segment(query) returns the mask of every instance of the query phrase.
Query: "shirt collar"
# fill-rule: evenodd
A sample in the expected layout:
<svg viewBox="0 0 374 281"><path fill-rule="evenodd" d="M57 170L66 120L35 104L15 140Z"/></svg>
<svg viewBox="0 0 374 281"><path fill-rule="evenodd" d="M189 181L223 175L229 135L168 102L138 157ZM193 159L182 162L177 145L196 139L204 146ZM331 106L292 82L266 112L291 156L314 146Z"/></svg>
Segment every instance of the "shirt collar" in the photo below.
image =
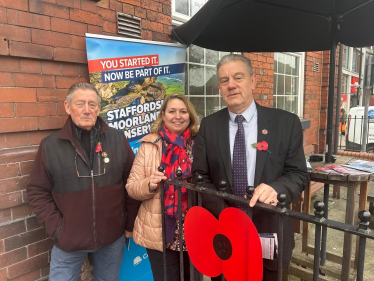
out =
<svg viewBox="0 0 374 281"><path fill-rule="evenodd" d="M253 100L251 104L241 115L244 117L245 121L246 122L250 122L253 117L257 111L256 105L254 101ZM234 112L229 111L230 120L235 123L235 119L238 114L232 113Z"/></svg>

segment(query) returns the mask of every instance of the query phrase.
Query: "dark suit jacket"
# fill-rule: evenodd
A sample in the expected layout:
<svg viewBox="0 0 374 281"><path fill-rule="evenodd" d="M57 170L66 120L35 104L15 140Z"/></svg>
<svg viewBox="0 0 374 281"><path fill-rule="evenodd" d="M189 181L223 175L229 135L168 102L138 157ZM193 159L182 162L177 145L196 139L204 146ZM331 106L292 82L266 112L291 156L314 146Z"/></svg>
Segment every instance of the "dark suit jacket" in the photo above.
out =
<svg viewBox="0 0 374 281"><path fill-rule="evenodd" d="M294 114L282 110L263 107L256 103L258 118L258 142L265 141L269 144L268 150L272 153L257 150L254 186L257 187L261 182L269 185L278 193L285 193L287 197L287 204L291 203L304 189L309 179L307 174L306 163L303 148L303 134L299 118ZM220 180L226 180L228 193L232 193L232 170L229 141L229 110L225 108L203 119L195 145L194 158L192 169L192 174L200 173L204 178L204 184L212 188L218 188ZM254 207L253 221L259 233L275 233L278 229L278 215L260 211ZM290 262L294 241L292 222L290 218L285 216L283 266L287 266ZM203 206L217 217L221 211L218 197L203 195ZM278 267L276 258L274 261L264 260L264 266L269 269L274 270ZM262 133L265 128L268 134ZM245 144L251 149L251 144ZM226 205L233 206L228 201Z"/></svg>

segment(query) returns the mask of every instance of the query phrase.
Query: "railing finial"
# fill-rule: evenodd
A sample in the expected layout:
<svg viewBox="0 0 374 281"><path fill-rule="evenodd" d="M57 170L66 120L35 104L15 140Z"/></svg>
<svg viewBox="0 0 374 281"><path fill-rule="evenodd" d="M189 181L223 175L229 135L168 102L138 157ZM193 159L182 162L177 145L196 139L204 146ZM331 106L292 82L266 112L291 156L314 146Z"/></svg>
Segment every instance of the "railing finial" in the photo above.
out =
<svg viewBox="0 0 374 281"><path fill-rule="evenodd" d="M201 185L203 181L203 176L199 174L197 174L196 178L196 182L198 186L202 186Z"/></svg>
<svg viewBox="0 0 374 281"><path fill-rule="evenodd" d="M180 179L182 177L183 173L181 169L179 167L176 172L176 176Z"/></svg>
<svg viewBox="0 0 374 281"><path fill-rule="evenodd" d="M247 195L247 199L251 199L253 196L255 189L253 186L247 186L246 191Z"/></svg>
<svg viewBox="0 0 374 281"><path fill-rule="evenodd" d="M316 218L320 219L324 218L323 217L324 212L323 212L325 205L323 201L317 201L314 203L314 207L316 211L314 213L316 217Z"/></svg>
<svg viewBox="0 0 374 281"><path fill-rule="evenodd" d="M368 230L371 217L371 213L370 212L366 210L363 210L358 213L358 216L360 220L359 225L359 229L364 231Z"/></svg>
<svg viewBox="0 0 374 281"><path fill-rule="evenodd" d="M286 198L287 198L285 193L281 193L277 195L277 201L278 199L277 208L284 210L282 211L286 210Z"/></svg>
<svg viewBox="0 0 374 281"><path fill-rule="evenodd" d="M227 182L225 180L221 180L219 183L219 191L223 192L224 194L226 191L226 186Z"/></svg>

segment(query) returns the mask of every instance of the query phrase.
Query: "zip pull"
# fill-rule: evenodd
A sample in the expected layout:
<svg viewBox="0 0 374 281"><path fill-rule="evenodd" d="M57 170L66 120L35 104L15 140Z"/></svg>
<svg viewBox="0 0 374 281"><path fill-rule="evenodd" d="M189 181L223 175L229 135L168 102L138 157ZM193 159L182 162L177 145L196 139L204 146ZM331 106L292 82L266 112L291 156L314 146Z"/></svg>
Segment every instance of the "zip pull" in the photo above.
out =
<svg viewBox="0 0 374 281"><path fill-rule="evenodd" d="M91 176L93 179L93 170L91 170Z"/></svg>

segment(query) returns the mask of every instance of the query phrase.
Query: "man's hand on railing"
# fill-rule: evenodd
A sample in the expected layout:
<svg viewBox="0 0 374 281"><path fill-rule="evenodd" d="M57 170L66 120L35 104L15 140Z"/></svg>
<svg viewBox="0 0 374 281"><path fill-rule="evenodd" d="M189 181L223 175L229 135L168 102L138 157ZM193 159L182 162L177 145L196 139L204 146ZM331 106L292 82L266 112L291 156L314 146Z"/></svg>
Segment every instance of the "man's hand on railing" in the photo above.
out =
<svg viewBox="0 0 374 281"><path fill-rule="evenodd" d="M249 204L250 207L253 207L256 203L258 201L262 202L266 204L275 205L273 206L277 205L278 200L277 197L278 193L270 186L266 184L262 183L256 188L252 198Z"/></svg>

